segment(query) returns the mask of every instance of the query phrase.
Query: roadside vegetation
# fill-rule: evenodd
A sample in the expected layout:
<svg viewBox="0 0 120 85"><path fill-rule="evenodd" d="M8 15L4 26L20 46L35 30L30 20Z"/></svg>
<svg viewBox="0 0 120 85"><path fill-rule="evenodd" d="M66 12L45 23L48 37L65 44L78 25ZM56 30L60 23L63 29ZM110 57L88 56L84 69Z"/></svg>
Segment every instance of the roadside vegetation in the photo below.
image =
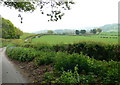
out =
<svg viewBox="0 0 120 85"><path fill-rule="evenodd" d="M53 83L53 84L61 84L62 82L63 84L70 84L73 85L73 84L88 84L88 85L96 84L96 85L99 85L102 84L102 85L109 85L110 84L116 85L119 84L119 75L118 72L119 65L120 65L119 60L120 60L120 45L116 43L110 44L110 43L106 43L101 41L91 41L86 39L86 41L82 40L75 43L75 41L73 41L73 43L71 43L71 40L72 40L71 37L76 37L75 39L77 40L79 37L86 37L86 36L45 35L38 38L33 38L31 42L26 42L24 40L21 39L18 39L18 40L12 40L10 42L13 42L12 43L8 45L7 43L8 48L7 48L7 54L11 58L19 61L24 63L25 62L31 63L31 61L34 67L31 66L31 67L28 68L31 69L33 68L35 70L35 69L38 70L38 69L35 68L39 68L40 69L39 67L44 66L46 70L44 69L43 73L40 73L37 70L36 73L34 74L34 70L33 73L35 77L34 79L35 79L34 83L50 84L50 83ZM46 43L46 42L40 42L40 41L45 41L41 39L44 39L47 40L48 39L49 40L50 39L51 41L50 41ZM62 40L61 40L63 38L63 40L66 40L63 42L61 43ZM40 74L42 78L39 78ZM39 40L39 42L37 42L37 40ZM36 39L36 42L34 42L35 40ZM64 36L66 39L64 39ZM53 43L51 41L54 41ZM58 41L55 43L55 41ZM49 69L52 69L52 70L49 70ZM102 35L100 35L101 37ZM62 38L60 38L61 36ZM68 37L70 37L69 39ZM47 68L46 66L48 66ZM57 39L54 39L57 38ZM67 41L70 40L70 41ZM8 41L9 42L9 40Z"/></svg>
<svg viewBox="0 0 120 85"><path fill-rule="evenodd" d="M7 39L5 38L1 38L2 42L2 47L7 47L6 54L7 52L8 57L12 59L21 63L24 70L30 74L30 78L34 79L33 83L48 84L67 84L72 85L76 84L83 85L94 85L92 84L99 85L118 85L120 84L119 77L120 55L120 45L118 42L118 34L116 33L102 33L98 32L98 34L70 35L61 35L53 34L53 32L49 30L47 34L21 33L23 34L16 38L12 37ZM81 32L85 32L85 30L81 30Z"/></svg>
<svg viewBox="0 0 120 85"><path fill-rule="evenodd" d="M118 24L108 25L98 28L93 28L89 30L84 30L86 29L77 30L80 28L73 30L68 30L66 29L62 30L63 32L62 33L59 29L54 31L53 30L49 30L44 34L24 33L18 28L13 25L10 21L3 18L0 21L1 24L2 22L2 34L0 38L0 47L7 47L6 52L6 53L11 60L19 63L15 65L21 65L20 68L25 70L24 71L24 72L29 73L29 77L32 78L34 84L35 83L49 85L53 84L58 85L78 85L120 85L119 73L120 63L120 45L118 42L118 37L120 36L117 32L118 28ZM76 3L72 1L65 1L67 0L61 2L61 0L57 2L54 0L46 1L40 0L40 2L36 0L34 1L36 2L5 2L2 0L0 1L1 6L5 5L6 7L13 8L19 11L20 12L32 12L36 10L35 7L40 8L41 15L42 14L44 14L49 17L48 21L57 21L62 19L63 18L61 17L65 15L65 10L71 10L71 5ZM19 12L18 17L20 18L20 22L23 23L23 18L21 14ZM45 13L45 9L49 6L53 9ZM106 32L104 31L109 32L109 33L103 33L101 32ZM110 33L111 32L115 32L114 33Z"/></svg>
<svg viewBox="0 0 120 85"><path fill-rule="evenodd" d="M7 48L7 54L10 58L15 59L19 61L26 62L33 62L35 66L40 67L38 66L50 65L50 69L51 68L54 70L44 72L44 78L43 80L39 80L39 79L35 82L40 83L50 84L48 83L62 84L60 83L68 84L68 83L73 85L74 84L97 84L107 85L112 84L116 85L120 83L119 80L118 67L120 64L119 62L120 58L120 49L119 45L106 45L94 42L91 43L87 42L81 42L81 43L62 45L53 45L55 46L47 45L41 45L29 44L29 46L27 45L20 45L16 47L11 47ZM41 74L37 75L40 76L40 75Z"/></svg>

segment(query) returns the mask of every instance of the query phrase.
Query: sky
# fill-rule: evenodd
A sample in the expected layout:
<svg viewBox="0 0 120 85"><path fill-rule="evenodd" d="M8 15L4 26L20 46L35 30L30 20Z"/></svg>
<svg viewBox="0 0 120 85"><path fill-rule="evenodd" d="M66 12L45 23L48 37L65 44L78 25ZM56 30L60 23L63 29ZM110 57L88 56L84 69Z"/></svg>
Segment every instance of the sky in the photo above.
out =
<svg viewBox="0 0 120 85"><path fill-rule="evenodd" d="M0 15L6 19L10 20L13 24L24 32L34 32L42 30L47 30L64 29L84 29L86 27L97 27L102 26L106 24L109 24L118 23L118 3L120 0L72 0L76 2L76 4L72 6L72 9L68 11L65 11L65 15L63 16L62 20L60 20L56 22L48 22L48 17L46 15L42 15L39 10L34 11L33 13L19 13L22 15L23 19L23 23L21 25L20 21L20 18L18 16L19 12L13 9L8 8L6 7L0 6Z"/></svg>

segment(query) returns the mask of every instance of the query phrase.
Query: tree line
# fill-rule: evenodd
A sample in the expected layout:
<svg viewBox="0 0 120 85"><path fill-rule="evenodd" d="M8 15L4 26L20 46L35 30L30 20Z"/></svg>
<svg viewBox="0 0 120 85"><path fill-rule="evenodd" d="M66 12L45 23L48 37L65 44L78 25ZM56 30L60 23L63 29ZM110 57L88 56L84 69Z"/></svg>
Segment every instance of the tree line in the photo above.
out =
<svg viewBox="0 0 120 85"><path fill-rule="evenodd" d="M66 31L64 30L60 30L63 32L59 33L58 33L52 30L47 30L47 34L56 34L69 35L74 35L87 34L99 34L103 31L102 30L101 28L95 28L97 29L92 29L88 32L85 30L70 30L70 29Z"/></svg>
<svg viewBox="0 0 120 85"><path fill-rule="evenodd" d="M98 29L91 29L89 33L95 34L98 33L98 34L102 32L102 29L100 28L96 28ZM78 31L80 30L75 30L75 34L77 35L82 34L86 34L87 31L86 30L82 30Z"/></svg>

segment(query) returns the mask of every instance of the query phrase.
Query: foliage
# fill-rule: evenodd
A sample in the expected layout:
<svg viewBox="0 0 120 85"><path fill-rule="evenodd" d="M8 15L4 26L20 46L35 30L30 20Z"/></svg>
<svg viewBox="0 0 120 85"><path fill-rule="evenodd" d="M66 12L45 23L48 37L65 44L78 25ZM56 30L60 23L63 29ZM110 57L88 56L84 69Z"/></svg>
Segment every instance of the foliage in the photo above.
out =
<svg viewBox="0 0 120 85"><path fill-rule="evenodd" d="M52 34L55 33L51 30L48 30L47 32L48 34Z"/></svg>
<svg viewBox="0 0 120 85"><path fill-rule="evenodd" d="M54 72L58 73L56 74L58 75L51 73L46 73L44 77L46 79L45 81L53 83L59 83L57 84L63 83L68 84L66 83L73 84L88 84L92 85L93 83L97 83L102 84L109 85L111 84L116 85L120 83L119 80L118 70L120 63L112 60L112 55L115 54L111 51L118 52L118 56L119 54L119 46L115 45L111 46L109 45L105 45L98 43L92 43L84 42L82 43L77 43L66 45L57 45L56 47L54 46L52 47L48 45L30 44L29 45L27 48L23 47L15 47L14 45L11 47L7 48L7 55L12 58L21 61L33 61L37 66L41 65L45 65L52 64L54 68ZM110 54L111 57L109 59L111 60L106 61L100 61L98 56L93 52L97 50L91 50L92 47L95 48L95 47L99 47L101 49L96 48L96 49L100 50L100 49L106 50L105 52L110 51L107 53L112 53L114 54ZM92 58L91 58L83 53L74 53L78 51L76 49L82 50L85 52L84 48L90 49L91 51L91 54L96 55L95 57L96 59ZM109 54L105 56L103 57L102 55L102 58L109 56L110 55ZM103 48L101 47L99 46L103 46ZM99 59L97 60L96 60L97 58ZM69 52L68 50L69 47ZM57 52L60 51L62 52ZM69 53L70 51L70 55ZM34 46L35 45L37 46ZM33 48L30 48L31 47ZM34 48L36 49L33 49Z"/></svg>
<svg viewBox="0 0 120 85"><path fill-rule="evenodd" d="M30 10L34 11L35 9L34 5L32 4L30 3L32 2L5 2L3 3L9 7L14 7L14 8L19 10L20 11L26 11L24 12L28 11L32 11Z"/></svg>
<svg viewBox="0 0 120 85"><path fill-rule="evenodd" d="M85 34L86 32L86 30L80 30L80 31L81 34Z"/></svg>
<svg viewBox="0 0 120 85"><path fill-rule="evenodd" d="M107 44L109 45L103 43L97 42L92 42L88 41L90 42L81 42L72 44L64 45L54 45L53 47L56 52L60 51L64 52L65 51L68 53L72 54L73 53L79 53L79 55L82 51L82 53L88 55L90 57L92 57L98 60L108 60L106 61L112 60L119 61L120 59L120 53L119 55L120 49L119 50L120 46L120 45L111 45Z"/></svg>
<svg viewBox="0 0 120 85"><path fill-rule="evenodd" d="M92 29L91 31L90 29L90 33L96 34L97 32L97 30L96 29Z"/></svg>
<svg viewBox="0 0 120 85"><path fill-rule="evenodd" d="M9 39L2 39L1 37L1 44L2 46L0 47L5 47L12 41Z"/></svg>
<svg viewBox="0 0 120 85"><path fill-rule="evenodd" d="M98 83L96 78L97 78L93 73L89 73L88 75L79 74L77 70L79 69L76 67L74 69L74 72L70 71L63 71L62 75L57 79L58 84L59 83L72 85L81 84L79 85L83 84L81 85L87 84L91 84L89 85L93 84L97 84ZM99 83L100 85L100 82Z"/></svg>
<svg viewBox="0 0 120 85"><path fill-rule="evenodd" d="M76 83L80 82L80 78L79 80L80 77L77 71L78 69L76 66L74 69L74 72L70 71L65 72L67 71L63 71L61 76L59 77L57 81L58 83L67 84L73 85L74 84L78 84Z"/></svg>
<svg viewBox="0 0 120 85"><path fill-rule="evenodd" d="M101 28L97 28L97 32L100 33L102 32L102 29Z"/></svg>
<svg viewBox="0 0 120 85"><path fill-rule="evenodd" d="M75 30L76 35L79 35L79 30Z"/></svg>
<svg viewBox="0 0 120 85"><path fill-rule="evenodd" d="M35 55L35 50L31 48L17 47L9 47L11 48L7 48L7 55L12 58L17 60L25 62L23 61L32 61L34 59Z"/></svg>
<svg viewBox="0 0 120 85"><path fill-rule="evenodd" d="M84 41L78 42L71 44L62 44L50 45L46 43L29 43L25 42L22 40L18 39L14 40L10 39L4 39L3 38L4 42L8 42L7 55L11 58L21 61L32 61L37 67L40 65L46 65L51 64L53 67L53 72L47 73L44 76L45 82L49 83L60 84L70 84L91 85L96 84L96 85L100 84L109 85L117 85L120 83L119 78L119 68L120 62L119 64L120 56L120 45L116 44L110 44L94 41L96 42ZM57 35L53 35L58 39L59 39ZM106 35L101 33L99 36ZM78 37L79 36L74 36L74 38ZM21 47L16 47L16 46L20 46ZM65 40L65 39L66 38L62 39ZM11 41L11 44L8 44L10 43ZM109 34L112 35L114 34Z"/></svg>
<svg viewBox="0 0 120 85"><path fill-rule="evenodd" d="M45 82L46 81L48 82L54 80L55 79L54 74L53 72L46 72L44 75Z"/></svg>
<svg viewBox="0 0 120 85"><path fill-rule="evenodd" d="M82 55L75 54L71 54L73 55L69 55L62 57L57 58L56 62L54 66L57 71L63 72L64 69L65 73L63 75L62 73L61 79L61 81L67 83L65 82L69 83L72 81L69 81L69 79L76 80L72 78L75 78L71 75L73 75L72 72L74 73L75 69L74 71L74 68L77 64L78 68L78 73L81 75L86 75L84 76L79 77L81 78L81 80L78 80L84 83L96 83L96 82L100 83L104 83L105 85L114 84L114 85L120 83L119 81L118 68L118 67L120 64L119 62L111 61L108 62L104 61L98 61L94 59L88 57L81 54ZM92 75L89 75L89 73L92 73ZM63 78L65 79L62 80L62 78ZM84 80L82 80L83 77ZM99 79L96 79L97 78Z"/></svg>
<svg viewBox="0 0 120 85"><path fill-rule="evenodd" d="M23 33L22 31L13 25L10 21L3 18L2 19L2 38L9 39L19 39L20 37Z"/></svg>
<svg viewBox="0 0 120 85"><path fill-rule="evenodd" d="M43 51L35 53L37 54L37 56L34 60L34 63L37 65L42 65L46 64L46 65L54 62L54 58L56 55L55 54L57 53L53 52L44 52ZM39 54L38 55L38 53L39 53Z"/></svg>
<svg viewBox="0 0 120 85"><path fill-rule="evenodd" d="M13 2L12 0L8 0L4 2L4 0L3 2L2 0L0 4L5 5L8 7L12 8L12 7L19 11L20 12L29 12L27 11L33 12L38 6L40 9L41 14L45 14L45 12L46 12L45 9L46 8L49 6L52 6L48 8L52 9L51 10L50 12L46 13L47 17L48 16L51 18L47 21L58 21L58 20L63 18L61 17L65 15L64 14L62 10L70 10L71 8L71 4L76 4L72 1L65 1L67 0L63 1L65 0L59 1L60 0L55 1L57 0L53 1L55 0L45 1L41 0L37 0L26 2L26 0L22 0L22 2L18 1L19 2ZM20 19L22 20L22 18ZM22 21L20 22L22 23ZM21 15L20 16L21 18Z"/></svg>

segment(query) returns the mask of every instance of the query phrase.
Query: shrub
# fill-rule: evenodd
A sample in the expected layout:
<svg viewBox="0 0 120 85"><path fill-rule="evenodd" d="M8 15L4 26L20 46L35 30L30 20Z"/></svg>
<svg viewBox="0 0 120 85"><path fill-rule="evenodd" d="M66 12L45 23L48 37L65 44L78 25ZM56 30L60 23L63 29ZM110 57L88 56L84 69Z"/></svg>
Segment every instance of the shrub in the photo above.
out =
<svg viewBox="0 0 120 85"><path fill-rule="evenodd" d="M53 72L46 72L44 75L44 79L47 81L51 81L55 79L54 74Z"/></svg>
<svg viewBox="0 0 120 85"><path fill-rule="evenodd" d="M74 68L77 64L78 65L79 71L80 72L84 69L86 69L86 71L89 71L87 61L88 58L89 60L89 57L82 55L84 54L78 55L80 54L75 53L71 55L64 53L59 53L58 55L57 53L56 59L55 66L54 64L55 69L60 71L64 70L65 71L70 70L74 70Z"/></svg>
<svg viewBox="0 0 120 85"><path fill-rule="evenodd" d="M39 56L34 59L34 63L37 65L49 64L54 62L54 58L56 53L54 52L46 52L40 51L38 55L37 54L35 55Z"/></svg>
<svg viewBox="0 0 120 85"><path fill-rule="evenodd" d="M57 45L53 46L53 47L56 52L61 51L61 52L65 52L65 51L71 54L75 53L79 53L79 55L82 51L82 53L87 55L92 58L92 57L98 60L102 60L111 61L109 60L119 61L120 59L120 45L107 44L98 42L80 42L78 43L71 44L65 45Z"/></svg>
<svg viewBox="0 0 120 85"><path fill-rule="evenodd" d="M20 61L32 61L34 59L35 55L35 50L32 48L16 47L12 48L12 47L8 48L7 49L7 55L12 58Z"/></svg>
<svg viewBox="0 0 120 85"><path fill-rule="evenodd" d="M62 75L57 79L56 78L57 83L62 84L60 83L67 85L65 84L73 85L77 85L75 84L80 85L85 85L83 84L88 85L90 85L98 83L96 78L98 77L96 76L92 73L90 73L87 75L80 74L78 73L78 69L76 65L74 68L74 71L73 72L68 70L69 71L63 71ZM99 81L99 83L100 83L100 82Z"/></svg>
<svg viewBox="0 0 120 85"><path fill-rule="evenodd" d="M70 71L72 71L70 72L68 72L71 75L71 72L75 72L74 71L74 68L77 64L78 66L78 73L81 74L86 75L85 77L86 79L90 77L91 77L93 76L89 75L90 71L92 73L99 78L101 79L97 79L103 83L108 85L112 83L113 84L115 85L116 84L120 83L119 81L118 68L120 67L118 67L120 64L119 62L112 61L106 62L108 61L99 61L92 58L89 58L89 57L82 54L78 55L80 54L75 54L75 53L71 55L66 56L68 55L65 54L63 58L63 56L58 58L56 58L56 61L54 66L56 71L58 71L62 73L63 69L65 72ZM85 82L87 82L86 80Z"/></svg>
<svg viewBox="0 0 120 85"><path fill-rule="evenodd" d="M28 46L31 47L39 51L41 50L47 52L45 51L50 51L48 52L53 51L53 47L51 45L40 43L32 43Z"/></svg>
<svg viewBox="0 0 120 85"><path fill-rule="evenodd" d="M78 68L76 66L74 69L75 71L74 72L70 71L65 72L67 71L63 71L62 75L58 78L57 82L59 83L66 84L71 84L69 85L73 84L72 85L77 83L81 80L79 79L80 77L77 71Z"/></svg>

